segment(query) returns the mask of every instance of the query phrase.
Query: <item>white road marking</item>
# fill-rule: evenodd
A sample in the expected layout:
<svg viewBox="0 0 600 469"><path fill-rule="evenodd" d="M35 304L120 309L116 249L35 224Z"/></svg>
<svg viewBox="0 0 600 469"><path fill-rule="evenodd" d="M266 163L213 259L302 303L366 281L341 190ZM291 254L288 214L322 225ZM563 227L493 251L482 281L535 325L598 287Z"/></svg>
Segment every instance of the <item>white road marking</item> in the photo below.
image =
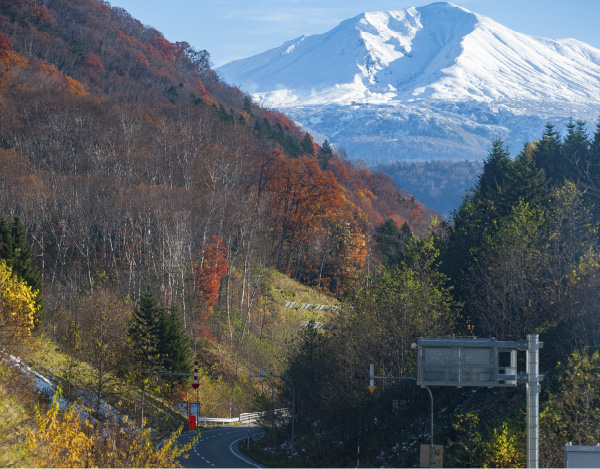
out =
<svg viewBox="0 0 600 469"><path fill-rule="evenodd" d="M254 463L244 458L238 454L233 450L233 445L242 440L247 439L247 435L234 441L230 444L230 450L232 454L242 460L246 463L254 467L260 468L262 466L257 465Z"/></svg>

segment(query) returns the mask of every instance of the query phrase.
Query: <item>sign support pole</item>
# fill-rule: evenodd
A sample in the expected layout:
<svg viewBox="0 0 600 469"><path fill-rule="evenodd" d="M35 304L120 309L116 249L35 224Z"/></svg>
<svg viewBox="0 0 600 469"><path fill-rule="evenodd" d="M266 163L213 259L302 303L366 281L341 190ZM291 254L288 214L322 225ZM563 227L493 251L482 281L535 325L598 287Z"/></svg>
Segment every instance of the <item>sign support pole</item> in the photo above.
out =
<svg viewBox="0 0 600 469"><path fill-rule="evenodd" d="M528 345L526 355L526 365L527 381L526 385L527 397L527 467L535 469L539 468L539 387L539 335L527 335Z"/></svg>
<svg viewBox="0 0 600 469"><path fill-rule="evenodd" d="M539 374L539 351L544 347L537 334L529 334L526 339L515 341L498 341L494 338L486 339L431 339L419 338L418 345L419 352L418 359L418 385L461 386L513 387L520 383L526 383L527 429L527 468L539 469L539 402L540 384L545 376ZM526 372L517 373L516 356L517 351L526 351ZM510 364L500 365L500 353L510 353ZM475 379L479 375L485 377Z"/></svg>

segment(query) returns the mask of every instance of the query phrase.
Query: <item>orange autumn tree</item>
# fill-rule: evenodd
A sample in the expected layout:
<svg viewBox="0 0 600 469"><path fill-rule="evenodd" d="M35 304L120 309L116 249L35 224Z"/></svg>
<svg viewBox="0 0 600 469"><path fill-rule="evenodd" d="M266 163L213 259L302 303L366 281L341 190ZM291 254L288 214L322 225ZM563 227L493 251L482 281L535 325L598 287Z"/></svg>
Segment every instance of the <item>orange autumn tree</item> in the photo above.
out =
<svg viewBox="0 0 600 469"><path fill-rule="evenodd" d="M227 249L224 244L221 236L209 236L206 241L202 252L200 264L194 266L194 284L199 291L199 295L203 306L200 315L199 331L207 340L215 340L208 328L208 321L213 311L214 306L218 299L221 278L227 273L229 263L227 257Z"/></svg>
<svg viewBox="0 0 600 469"><path fill-rule="evenodd" d="M4 83L5 79L4 75L14 66L27 66L27 59L15 52L12 44L6 34L0 33L0 91L4 91Z"/></svg>
<svg viewBox="0 0 600 469"><path fill-rule="evenodd" d="M312 283L319 287L328 289L336 295L342 294L346 286L358 280L360 273L364 268L367 257L368 220L366 214L358 207L351 202L347 200L342 207L324 222L324 228L311 241L305 252L304 266L302 281L308 283ZM314 271L310 272L311 266Z"/></svg>
<svg viewBox="0 0 600 469"><path fill-rule="evenodd" d="M311 234L320 229L324 220L336 212L342 205L344 200L343 189L337 182L332 173L322 171L316 159L305 156L297 159L287 159L280 152L274 160L269 171L267 188L271 196L271 212L273 219L272 230L274 237L278 239L277 250L277 265L278 269L285 268L290 274L291 260L294 249L306 244L309 240Z"/></svg>

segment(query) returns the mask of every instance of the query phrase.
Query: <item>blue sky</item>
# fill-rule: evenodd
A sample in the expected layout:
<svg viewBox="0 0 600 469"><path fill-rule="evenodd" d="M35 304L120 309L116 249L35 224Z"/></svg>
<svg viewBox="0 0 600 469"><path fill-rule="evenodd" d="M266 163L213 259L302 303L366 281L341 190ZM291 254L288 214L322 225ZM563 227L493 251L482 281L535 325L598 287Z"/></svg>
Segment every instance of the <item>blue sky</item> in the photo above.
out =
<svg viewBox="0 0 600 469"><path fill-rule="evenodd" d="M187 41L197 49L206 49L211 55L213 65L217 67L233 60L248 57L280 45L284 42L302 35L323 33L331 29L344 20L366 11L392 10L429 4L434 1L404 0L168 0L109 0L112 7L122 7L138 20L159 30L170 41ZM588 43L600 49L600 0L456 0L452 3L486 16L516 31L532 35L556 39L571 37Z"/></svg>

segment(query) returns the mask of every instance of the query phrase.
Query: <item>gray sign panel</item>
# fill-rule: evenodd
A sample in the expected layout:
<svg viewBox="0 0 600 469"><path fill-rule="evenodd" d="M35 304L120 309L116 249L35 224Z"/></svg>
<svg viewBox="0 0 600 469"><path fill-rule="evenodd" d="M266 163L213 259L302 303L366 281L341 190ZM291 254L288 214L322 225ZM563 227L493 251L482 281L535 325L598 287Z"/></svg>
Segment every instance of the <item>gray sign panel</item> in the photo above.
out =
<svg viewBox="0 0 600 469"><path fill-rule="evenodd" d="M418 381L420 385L455 386L511 387L516 386L516 350L498 348L500 347L495 339L419 339L418 348Z"/></svg>

